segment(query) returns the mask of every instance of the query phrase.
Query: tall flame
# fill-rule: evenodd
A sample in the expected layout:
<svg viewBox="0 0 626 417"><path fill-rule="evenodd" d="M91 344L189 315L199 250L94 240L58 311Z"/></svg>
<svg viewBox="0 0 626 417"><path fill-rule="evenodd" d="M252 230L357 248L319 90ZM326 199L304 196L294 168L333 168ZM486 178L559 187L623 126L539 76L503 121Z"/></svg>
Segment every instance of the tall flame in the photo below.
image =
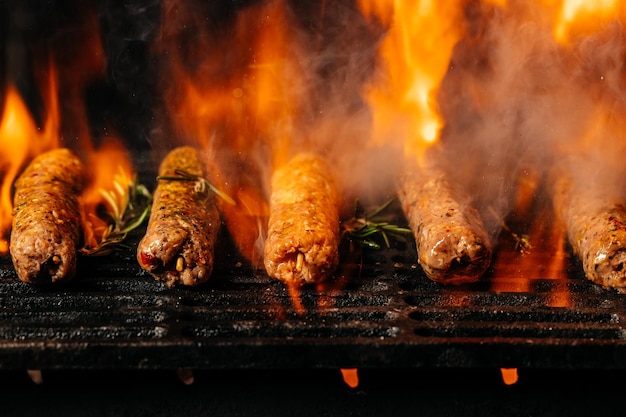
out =
<svg viewBox="0 0 626 417"><path fill-rule="evenodd" d="M128 183L114 176L112 171L123 172L123 178L133 178L133 172L129 157L120 151L121 141L115 147L110 144L115 140L104 140L104 146L94 147L85 99L85 92L88 85L103 76L105 67L104 53L100 37L96 10L89 10L75 25L59 33L59 37L42 43L43 49L35 48L36 52L31 58L34 67L29 69L39 81L40 94L43 104L45 119L41 127L36 123L28 103L24 101L18 90L10 84L7 88L0 120L0 253L7 253L12 219L13 184L20 172L32 158L44 152L63 146L70 147L94 169L90 170L89 187L85 194L87 198L85 207L92 219L98 217L101 206L108 203L100 191L115 189L114 180L126 187ZM85 233L92 238L99 239L98 233L86 228ZM68 53L65 41L71 39L72 53ZM109 170L101 170L104 165Z"/></svg>
<svg viewBox="0 0 626 417"><path fill-rule="evenodd" d="M585 33L597 30L609 21L613 20L618 14L619 0L563 0L554 29L554 33L555 39L561 43L566 43L573 32Z"/></svg>
<svg viewBox="0 0 626 417"><path fill-rule="evenodd" d="M286 84L291 78L285 72L288 68L288 59L287 40L284 4L283 0L270 2L253 49L255 51L251 67L253 84L251 91L251 98L254 115L260 135L270 146L273 157L274 165L278 165L286 161L290 150L293 131L292 118L296 105L292 90ZM297 90L297 85L292 87Z"/></svg>
<svg viewBox="0 0 626 417"><path fill-rule="evenodd" d="M8 249L8 235L10 231L12 219L12 207L13 183L21 169L32 156L59 146L58 130L59 126L59 114L58 103L56 99L56 82L53 71L51 71L48 95L47 94L48 112L43 127L37 126L30 111L15 87L11 85L7 88L3 111L0 120L0 254L6 253Z"/></svg>
<svg viewBox="0 0 626 417"><path fill-rule="evenodd" d="M453 48L464 32L461 1L437 2L433 0L421 0L417 1L403 0L388 1L380 0L360 0L361 8L366 15L375 17L389 28L379 52L387 75L382 81L371 86L366 94L373 113L373 136L375 141L404 140L405 153L420 158L428 147L438 140L443 122L439 112L435 97L442 79L448 69Z"/></svg>
<svg viewBox="0 0 626 417"><path fill-rule="evenodd" d="M286 3L282 0L264 2L239 10L228 28L209 28L194 8L177 0L167 0L159 47L169 55L163 70L168 83L164 85L166 106L173 125L174 137L169 137L170 142L181 142L197 146L205 156L206 166L211 181L237 202L236 206L220 203L227 228L241 252L256 264L260 263L264 228L268 209L264 192L267 180L267 166L280 163L286 159L292 142L292 121L299 91L294 74L286 30L289 26ZM196 38L211 41L203 42L188 41L185 48L179 47L187 27L197 31Z"/></svg>
<svg viewBox="0 0 626 417"><path fill-rule="evenodd" d="M163 72L163 88L165 92L165 105L175 128L174 136L167 137L167 146L182 143L204 149L214 147L224 133L223 129L240 117L242 93L239 74L230 68L229 63L238 62L242 59L237 52L237 48L230 48L213 34L203 31L203 27L192 9L186 9L184 3L179 4L176 0L165 1L161 40L161 47L168 55ZM189 27L196 29L198 42L189 42L184 49L180 47L181 28Z"/></svg>

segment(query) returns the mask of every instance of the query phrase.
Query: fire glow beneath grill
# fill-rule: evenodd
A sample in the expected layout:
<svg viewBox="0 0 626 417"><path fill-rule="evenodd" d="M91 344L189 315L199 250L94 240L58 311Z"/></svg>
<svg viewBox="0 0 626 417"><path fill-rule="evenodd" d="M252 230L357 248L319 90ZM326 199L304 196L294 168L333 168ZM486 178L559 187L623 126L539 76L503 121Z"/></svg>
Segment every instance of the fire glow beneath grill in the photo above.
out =
<svg viewBox="0 0 626 417"><path fill-rule="evenodd" d="M344 369L346 368L340 370L345 383L351 388L355 388L357 387L359 383L358 374L358 370L354 368Z"/></svg>
<svg viewBox="0 0 626 417"><path fill-rule="evenodd" d="M592 196L625 202L623 179L624 121L622 63L624 10L618 3L453 1L440 8L429 2L324 2L314 6L285 1L250 2L230 9L164 0L155 36L148 38L150 71L155 74L153 120L148 150L134 158L158 161L173 145L190 144L202 149L217 186L239 203L222 207L230 253L223 254L214 282L199 290L177 289L168 292L136 268L132 249L108 259L83 260L76 281L67 288L47 292L21 286L5 258L0 316L21 318L20 326L0 325L0 336L18 366L73 366L45 348L46 343L66 344L68 351L87 341L96 351L112 341L133 342L113 350L131 355L121 366L224 367L230 363L214 342L237 350L236 367L258 361L264 366L302 364L292 357L261 360L273 347L307 355L301 361L343 369L346 385L359 385L355 369L361 366L490 366L502 369L505 384L515 366L570 366L570 359L555 359L567 346L588 344L608 350L623 349L622 299L581 279L584 270L568 246L566 227L554 210L549 180L553 165L563 159L577 187L599 190ZM268 213L268 182L273 169L303 149L324 155L338 170L346 208L357 198L371 204L386 200L405 157L437 165L460 187L470 192L497 250L481 282L447 289L426 280L415 259L412 244L354 260L351 253L330 284L296 293L286 290L258 270ZM92 215L105 203L98 191L110 189L120 167L127 180L138 171L131 158L137 144L99 118L96 124L86 99L93 79L106 84L108 50L101 45L99 19L89 18L77 25L85 40L74 44L50 44L50 56L38 57L30 71L47 73L35 82L44 110L28 104L8 71L0 121L1 234L7 240L11 217L11 188L18 173L34 155L57 146L76 147L102 183L93 178ZM586 359L587 366L613 367L612 356ZM143 179L153 185L156 172L151 165ZM75 351L76 366L86 366L88 358ZM29 359L18 354L25 345L35 350ZM163 352L171 349L181 353L169 361ZM401 21L403 17L419 17L418 23ZM69 48L73 62L63 62ZM96 164L112 169L99 173Z"/></svg>

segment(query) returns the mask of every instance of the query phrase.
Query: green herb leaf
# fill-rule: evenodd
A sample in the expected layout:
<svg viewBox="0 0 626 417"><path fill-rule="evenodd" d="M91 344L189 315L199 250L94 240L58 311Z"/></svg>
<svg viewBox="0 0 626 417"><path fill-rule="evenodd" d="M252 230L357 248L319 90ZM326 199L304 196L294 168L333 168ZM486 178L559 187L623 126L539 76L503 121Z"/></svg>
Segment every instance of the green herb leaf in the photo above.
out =
<svg viewBox="0 0 626 417"><path fill-rule="evenodd" d="M342 222L342 237L361 244L364 247L372 249L380 249L381 245L373 239L378 236L384 243L387 248L391 248L391 240L398 240L405 241L407 235L412 234L409 228L403 227L390 223L389 216L384 213L389 207L393 203L394 199L390 199L367 215L357 200L355 204L355 215L354 217Z"/></svg>
<svg viewBox="0 0 626 417"><path fill-rule="evenodd" d="M509 233L513 239L515 243L515 250L520 252L520 254L524 255L529 253L532 249L532 245L528 234L519 234L513 231L500 215L498 215L494 209L490 205L489 209L492 216L500 222L502 229Z"/></svg>
<svg viewBox="0 0 626 417"><path fill-rule="evenodd" d="M126 189L119 181L114 181L114 190L100 190L103 199L107 202L108 208L107 215L110 222L102 234L100 240L95 246L91 247L85 246L78 251L83 255L90 256L100 256L107 255L116 250L129 247L123 244L129 233L139 227L147 218L150 212L152 201L152 195L144 185L138 183L135 175L128 183Z"/></svg>

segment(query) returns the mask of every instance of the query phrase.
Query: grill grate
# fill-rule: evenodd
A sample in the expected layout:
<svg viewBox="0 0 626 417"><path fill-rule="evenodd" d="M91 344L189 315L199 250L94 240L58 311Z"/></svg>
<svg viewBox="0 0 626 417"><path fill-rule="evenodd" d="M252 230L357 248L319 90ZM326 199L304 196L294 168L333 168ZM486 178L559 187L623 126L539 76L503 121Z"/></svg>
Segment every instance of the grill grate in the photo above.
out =
<svg viewBox="0 0 626 417"><path fill-rule="evenodd" d="M284 287L260 271L241 264L224 236L212 281L199 289L167 289L139 269L131 251L102 258L81 259L77 278L65 288L34 288L18 281L7 256L0 259L0 369L157 369L190 368L199 369L348 368L513 367L577 369L626 369L623 317L625 313L625 297L600 288L581 278L526 280L527 291L495 292L488 282L456 288L443 287L427 280L416 266L413 246L366 253L358 276L343 279L323 291L307 290L300 296L305 311L298 313ZM557 295L568 298L565 306L553 306Z"/></svg>

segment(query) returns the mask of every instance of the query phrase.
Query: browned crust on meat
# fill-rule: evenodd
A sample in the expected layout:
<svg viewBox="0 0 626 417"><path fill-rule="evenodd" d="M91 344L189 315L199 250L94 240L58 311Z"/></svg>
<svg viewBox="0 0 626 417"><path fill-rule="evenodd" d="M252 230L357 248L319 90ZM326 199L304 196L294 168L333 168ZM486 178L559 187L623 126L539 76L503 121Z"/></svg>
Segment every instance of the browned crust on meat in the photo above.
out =
<svg viewBox="0 0 626 417"><path fill-rule="evenodd" d="M459 197L454 193L443 172L435 169L410 169L401 175L398 188L398 196L415 240L419 264L430 279L443 284L458 284L478 281L491 263L492 249L488 235L476 209L468 205L461 205Z"/></svg>
<svg viewBox="0 0 626 417"><path fill-rule="evenodd" d="M207 281L212 274L214 261L214 247L220 227L220 219L214 195L211 191L203 192L198 191L198 183L193 181L160 180L155 191L153 204L146 232L137 248L137 259L141 267L170 288L176 285L195 286ZM187 146L181 146L170 151L163 160L159 169L159 176L178 176L175 170L182 170L192 175L204 178L204 170L197 149Z"/></svg>
<svg viewBox="0 0 626 417"><path fill-rule="evenodd" d="M83 163L74 153L64 147L43 153L34 158L15 182L15 188L12 229L10 239L10 251L14 267L20 280L30 283L43 284L69 280L75 276L76 271L77 249L82 238L80 223L80 195L86 183L86 173Z"/></svg>
<svg viewBox="0 0 626 417"><path fill-rule="evenodd" d="M565 226L568 240L573 252L581 261L586 278L595 283L607 288L612 288L621 293L626 293L626 207L615 199L607 196L597 194L594 189L582 187L575 187L570 177L564 171L560 171L552 179L554 205L557 216Z"/></svg>
<svg viewBox="0 0 626 417"><path fill-rule="evenodd" d="M332 275L339 263L338 245L339 241L339 220L337 187L331 168L321 157L312 154L304 153L296 156L274 172L271 183L270 210L268 225L268 234L264 248L264 262L267 274L291 286L300 286L324 281Z"/></svg>

